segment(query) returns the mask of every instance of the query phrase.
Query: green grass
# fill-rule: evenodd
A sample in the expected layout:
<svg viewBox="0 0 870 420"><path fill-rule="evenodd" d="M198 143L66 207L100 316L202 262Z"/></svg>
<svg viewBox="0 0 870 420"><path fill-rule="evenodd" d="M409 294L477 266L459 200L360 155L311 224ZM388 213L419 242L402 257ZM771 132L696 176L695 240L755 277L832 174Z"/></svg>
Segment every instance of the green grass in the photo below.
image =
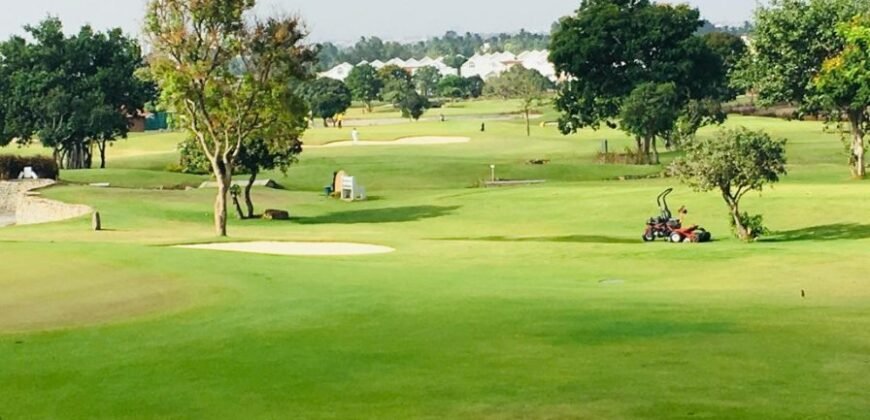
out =
<svg viewBox="0 0 870 420"><path fill-rule="evenodd" d="M764 214L775 235L750 246L730 238L724 205L715 194L697 194L671 180L616 181L617 176L653 174L660 168L601 166L592 158L604 137L621 149L631 143L616 131L589 132L563 137L552 128L536 128L529 139L518 121L491 122L482 134L478 122L462 120L371 127L362 131L369 140L421 135L470 136L474 141L462 145L310 149L287 174L268 173L288 189L255 191L258 208L290 208L294 222L231 221L232 240L343 241L388 245L398 250L392 254L366 257L278 257L175 249L166 245L211 242L211 191L168 189L204 179L163 171L174 159L175 134L134 136L113 146L108 169L62 173L67 183L44 192L53 199L92 205L102 212L108 232L89 232L89 220L0 229L0 418L633 418L864 418L870 407L866 394L870 381L870 286L866 276L870 228L868 183L849 180L841 142L819 124L735 117L727 124L762 128L789 139L790 175L773 189L746 197L745 210ZM671 204L690 206L690 221L710 228L718 240L708 245L642 244L640 236L644 220L656 212L654 196L671 184L678 187ZM337 168L359 175L374 200L349 204L326 199L319 192ZM486 177L493 162L502 178L549 180L541 187L490 190L471 187ZM314 129L305 143L318 144L343 139L338 129ZM81 184L107 181L117 188L97 189ZM552 159L550 166L526 165L532 159Z"/></svg>

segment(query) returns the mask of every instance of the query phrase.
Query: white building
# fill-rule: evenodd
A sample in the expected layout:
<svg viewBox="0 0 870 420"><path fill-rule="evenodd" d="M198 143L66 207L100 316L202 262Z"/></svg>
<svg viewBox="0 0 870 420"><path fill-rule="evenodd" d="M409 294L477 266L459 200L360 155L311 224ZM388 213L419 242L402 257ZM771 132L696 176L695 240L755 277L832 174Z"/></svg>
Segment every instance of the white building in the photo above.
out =
<svg viewBox="0 0 870 420"><path fill-rule="evenodd" d="M404 68L406 64L405 61L399 58L394 58L389 60L384 64L389 65L393 65Z"/></svg>
<svg viewBox="0 0 870 420"><path fill-rule="evenodd" d="M510 60L503 60L503 58L511 58L505 56L494 54L476 54L470 58L461 68L461 75L466 78L478 76L485 80L495 77L508 70L514 64L515 56Z"/></svg>
<svg viewBox="0 0 870 420"><path fill-rule="evenodd" d="M488 54L477 54L469 59L462 67L461 71L462 77L471 77L478 76L486 80L499 75L516 65L521 65L526 68L536 70L546 77L555 81L557 78L555 67L549 61L549 53L543 49L542 51L530 51L524 52L518 55L514 55L508 52Z"/></svg>
<svg viewBox="0 0 870 420"><path fill-rule="evenodd" d="M331 69L325 72L318 74L319 77L329 78L341 81L344 81L348 76L355 66L348 63L342 63Z"/></svg>
<svg viewBox="0 0 870 420"><path fill-rule="evenodd" d="M477 54L470 58L461 68L461 75L466 78L478 76L486 80L499 75L516 65L521 65L526 68L535 70L555 82L557 78L555 67L549 61L549 53L545 50L539 51L527 51L517 55L508 52ZM445 64L443 57L435 58L425 57L418 60L413 58L406 60L394 58L384 62L377 60L372 62L362 61L356 65L368 64L376 69L380 69L388 65L396 65L414 75L422 67L435 67L443 76L454 75L459 75L460 71ZM319 75L321 77L327 77L338 80L344 81L355 66L348 63L343 63Z"/></svg>
<svg viewBox="0 0 870 420"><path fill-rule="evenodd" d="M539 72L544 76L553 81L556 81L558 77L555 67L549 60L549 52L545 50L535 51L526 52L517 57L518 59L525 68L535 70Z"/></svg>

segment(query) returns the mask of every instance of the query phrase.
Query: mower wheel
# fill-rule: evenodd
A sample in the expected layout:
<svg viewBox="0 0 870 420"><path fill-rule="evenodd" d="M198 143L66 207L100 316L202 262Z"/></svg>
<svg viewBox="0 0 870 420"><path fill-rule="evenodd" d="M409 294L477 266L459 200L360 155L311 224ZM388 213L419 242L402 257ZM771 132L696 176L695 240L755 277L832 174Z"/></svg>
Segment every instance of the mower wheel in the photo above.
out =
<svg viewBox="0 0 870 420"><path fill-rule="evenodd" d="M674 232L670 237L670 241L674 243L682 243L684 240L685 239L682 234Z"/></svg>
<svg viewBox="0 0 870 420"><path fill-rule="evenodd" d="M655 237L653 234L649 233L645 233L642 237L643 241L646 242L654 242L656 238Z"/></svg>

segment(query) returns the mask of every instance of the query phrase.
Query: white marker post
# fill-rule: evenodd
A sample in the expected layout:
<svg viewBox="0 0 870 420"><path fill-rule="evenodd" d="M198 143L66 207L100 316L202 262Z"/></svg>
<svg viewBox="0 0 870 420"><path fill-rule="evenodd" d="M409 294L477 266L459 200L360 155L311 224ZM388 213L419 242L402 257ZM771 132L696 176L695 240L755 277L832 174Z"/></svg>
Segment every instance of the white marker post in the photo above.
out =
<svg viewBox="0 0 870 420"><path fill-rule="evenodd" d="M491 174L492 182L496 182L496 172L495 174L496 165L492 164L494 165L490 165L491 170Z"/></svg>

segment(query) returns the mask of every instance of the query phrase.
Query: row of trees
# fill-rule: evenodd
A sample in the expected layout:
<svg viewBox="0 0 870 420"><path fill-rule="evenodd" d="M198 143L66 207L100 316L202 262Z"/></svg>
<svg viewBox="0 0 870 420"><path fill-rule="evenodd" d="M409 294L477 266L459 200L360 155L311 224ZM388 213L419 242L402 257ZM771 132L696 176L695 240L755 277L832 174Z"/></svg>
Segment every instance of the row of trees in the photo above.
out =
<svg viewBox="0 0 870 420"><path fill-rule="evenodd" d="M372 65L357 65L349 75L346 82L352 93L354 99L364 103L367 110L371 112L372 104L376 101L382 100L397 104L401 102L396 100L414 95L411 91L415 92L425 99L438 96L449 98L475 98L481 96L484 83L480 77L465 78L449 75L444 78L436 67L424 67L419 69L412 75L398 66L390 65L377 70Z"/></svg>
<svg viewBox="0 0 870 420"><path fill-rule="evenodd" d="M385 41L377 37L363 37L352 46L343 48L331 43L325 43L320 46L319 56L319 66L323 71L343 62L356 63L363 61L371 62L377 60L385 61L394 58L408 59L413 58L421 59L426 56L435 57L447 57L448 65L458 68L465 62L465 58L487 49L493 52L507 51L517 53L525 51L545 49L549 42L549 34L532 33L523 30L514 34L500 34L488 36L470 33L462 34L450 31L441 37L435 37L425 41L404 44L399 42Z"/></svg>
<svg viewBox="0 0 870 420"><path fill-rule="evenodd" d="M485 35L469 33L461 34L450 30L442 36L412 43L403 43L387 41L377 37L363 37L352 46L342 47L332 43L325 43L320 45L318 57L319 70L325 70L343 62L356 63L363 61L371 62L377 60L385 61L394 58L408 59L413 58L420 59L424 57L446 57L447 64L457 69L470 57L477 53L486 52L510 52L517 54L525 51L546 49L550 43L550 33L535 33L522 30L512 34L505 33L493 35ZM747 35L752 29L751 24L747 22L738 27L719 27L705 20L698 30L698 34L714 33L727 33L738 36ZM555 22L553 29L557 28L559 24Z"/></svg>
<svg viewBox="0 0 870 420"><path fill-rule="evenodd" d="M371 112L375 102L383 101L393 105L405 118L419 119L431 105L430 99L434 97L451 98L476 98L482 95L484 83L480 77L464 78L456 76L443 77L436 67L423 67L412 75L402 68L392 65L377 69L369 65L359 65L352 70L345 82L327 78L322 78L300 85L297 92L308 104L312 118L322 119L325 127L330 119L349 110L353 100L363 103L366 111Z"/></svg>
<svg viewBox="0 0 870 420"><path fill-rule="evenodd" d="M60 167L70 169L91 168L96 148L100 158L100 167L106 167L106 148L110 142L126 136L130 128L130 118L136 116L155 95L154 85L136 76L145 66L139 44L117 29L102 33L85 26L76 35L66 36L58 19L50 18L35 26L25 27L30 39L15 36L0 45L0 147L14 141L25 145L37 140L43 145L52 149Z"/></svg>

